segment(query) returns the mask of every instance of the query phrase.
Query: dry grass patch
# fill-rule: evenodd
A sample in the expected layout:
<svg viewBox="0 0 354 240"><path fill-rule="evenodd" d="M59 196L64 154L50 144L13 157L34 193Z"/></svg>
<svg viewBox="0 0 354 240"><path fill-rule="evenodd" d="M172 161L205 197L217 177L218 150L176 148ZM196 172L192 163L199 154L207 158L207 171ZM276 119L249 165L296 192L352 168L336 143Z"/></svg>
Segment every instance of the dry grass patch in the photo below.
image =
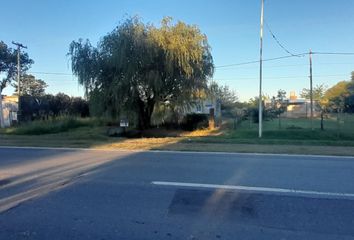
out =
<svg viewBox="0 0 354 240"><path fill-rule="evenodd" d="M180 135L183 137L197 137L214 136L218 136L222 135L222 131L219 130L221 129L215 128L213 129L207 129L195 130L191 132L184 132Z"/></svg>
<svg viewBox="0 0 354 240"><path fill-rule="evenodd" d="M116 149L137 150L148 150L162 148L165 146L176 144L182 139L178 138L164 137L166 138L146 138L128 139L124 139L113 142L102 144L95 146L93 146L93 148L104 149Z"/></svg>

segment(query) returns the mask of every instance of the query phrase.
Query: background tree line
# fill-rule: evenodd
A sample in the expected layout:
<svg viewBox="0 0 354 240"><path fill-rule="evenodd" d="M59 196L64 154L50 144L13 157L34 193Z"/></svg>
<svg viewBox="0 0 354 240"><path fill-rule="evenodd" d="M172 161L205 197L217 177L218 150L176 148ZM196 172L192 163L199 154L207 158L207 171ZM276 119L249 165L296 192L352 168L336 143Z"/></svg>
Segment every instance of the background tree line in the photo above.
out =
<svg viewBox="0 0 354 240"><path fill-rule="evenodd" d="M21 114L22 120L26 121L40 119L45 119L62 116L89 117L89 107L88 102L84 99L80 97L71 97L63 93L59 93L55 95L51 94L47 94L45 91L48 86L45 81L40 79L36 79L33 75L24 74L21 79L20 91L21 91L20 103L21 107ZM15 92L17 95L17 84L13 84L16 90Z"/></svg>
<svg viewBox="0 0 354 240"><path fill-rule="evenodd" d="M341 81L329 88L324 84L320 84L315 86L312 91L314 111L320 112L320 119L321 129L324 130L324 118L328 118L330 113L354 113L354 72L352 72L350 80ZM269 119L278 118L279 124L279 128L281 128L281 117L283 113L287 111L287 107L289 103L289 100L286 96L286 91L279 89L277 95L270 98L268 96L264 96L262 100L263 104L263 116L266 120ZM247 115L252 118L254 122L258 122L258 105L259 101L257 96L251 100L243 105L247 108ZM310 89L304 87L300 93L300 97L307 100L310 100ZM267 108L264 103L268 99L271 103Z"/></svg>
<svg viewBox="0 0 354 240"><path fill-rule="evenodd" d="M45 93L45 91L48 86L44 80L34 78L35 76L25 73L33 62L26 53L21 53L21 72L22 70L21 79L20 92L21 96L20 100L21 110L21 119L26 121L38 119L47 119L50 117L68 116L89 117L89 111L88 102L84 99L80 97L71 97L63 93L59 93L55 95ZM4 76L4 77L0 82L0 92L6 87L10 85L15 88L14 95L18 95L18 87L16 79L17 67L17 51L10 48L4 43L0 41L0 69ZM2 107L2 98L0 101L0 110ZM0 111L0 116L2 119L2 111Z"/></svg>
<svg viewBox="0 0 354 240"><path fill-rule="evenodd" d="M55 118L64 116L77 117L89 117L89 109L88 102L84 99L80 97L71 97L63 93L59 93L55 95L49 94L34 97L29 95L23 96L20 98L22 110L22 121L45 120L51 118Z"/></svg>
<svg viewBox="0 0 354 240"><path fill-rule="evenodd" d="M318 85L313 88L313 98L316 103L317 108L324 112L339 112L354 113L354 72L352 72L350 80L341 81L329 88L323 84ZM310 99L310 89L304 88L300 95L303 98Z"/></svg>

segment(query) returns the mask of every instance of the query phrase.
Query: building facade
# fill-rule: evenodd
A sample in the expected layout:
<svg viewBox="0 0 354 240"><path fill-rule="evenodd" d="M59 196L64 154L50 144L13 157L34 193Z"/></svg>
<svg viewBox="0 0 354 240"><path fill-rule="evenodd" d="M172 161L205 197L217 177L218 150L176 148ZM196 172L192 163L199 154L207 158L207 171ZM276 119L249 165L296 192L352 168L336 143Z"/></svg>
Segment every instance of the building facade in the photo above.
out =
<svg viewBox="0 0 354 240"><path fill-rule="evenodd" d="M17 123L18 100L18 97L16 96L6 96L2 95L2 110L4 121L4 125L5 127L9 127Z"/></svg>
<svg viewBox="0 0 354 240"><path fill-rule="evenodd" d="M295 93L296 92L290 92L290 97L288 101L287 110L284 114L286 117L291 118L306 118L311 117L311 101L308 99L298 98ZM317 106L317 102L313 100L313 116L315 117L320 117L320 113L319 109L315 106Z"/></svg>
<svg viewBox="0 0 354 240"><path fill-rule="evenodd" d="M215 128L221 125L221 115L222 117L221 110L221 102L219 99L211 98L202 98L204 99L199 99L195 101L191 108L186 112L186 114L190 113L201 114L207 114L211 117L209 118L214 121Z"/></svg>

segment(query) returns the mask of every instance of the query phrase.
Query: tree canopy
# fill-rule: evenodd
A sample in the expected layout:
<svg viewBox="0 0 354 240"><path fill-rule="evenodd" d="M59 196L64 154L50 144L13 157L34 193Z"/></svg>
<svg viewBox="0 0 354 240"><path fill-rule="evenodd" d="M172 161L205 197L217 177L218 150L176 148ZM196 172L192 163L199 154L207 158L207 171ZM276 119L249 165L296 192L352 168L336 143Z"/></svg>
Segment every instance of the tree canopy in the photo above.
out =
<svg viewBox="0 0 354 240"><path fill-rule="evenodd" d="M163 18L160 28L150 24L145 24L135 17L126 20L109 33L103 37L95 48L88 40L73 41L70 45L69 52L72 63L72 71L78 78L79 83L83 85L89 98L93 97L97 101L101 102L104 107L103 111L108 112L113 116L134 113L137 117L139 127L143 129L149 127L155 105L160 104L168 105L172 108L178 105L188 104L198 90L206 88L208 79L213 75L213 61L207 38L196 25L191 25L181 22L173 23L171 18Z"/></svg>
<svg viewBox="0 0 354 240"><path fill-rule="evenodd" d="M313 100L319 100L323 98L325 93L327 89L327 87L323 84L319 84L314 87L312 93L313 91ZM306 99L310 99L310 89L306 88L303 88L300 94L301 97Z"/></svg>
<svg viewBox="0 0 354 240"><path fill-rule="evenodd" d="M231 90L228 85L220 85L215 82L212 82L208 87L208 91L209 95L221 101L221 109L224 110L226 109L229 110L236 107L236 103L238 102L238 97L235 91Z"/></svg>
<svg viewBox="0 0 354 240"><path fill-rule="evenodd" d="M0 76L4 76L0 79L0 126L4 128L4 122L2 108L2 99L1 94L4 88L10 84L15 78L17 71L17 50L15 50L11 48L6 44L2 41L0 41ZM29 58L28 54L26 53L21 52L20 57L21 68L21 72L25 72L33 63L33 60Z"/></svg>
<svg viewBox="0 0 354 240"><path fill-rule="evenodd" d="M21 96L32 96L37 97L45 95L45 90L48 86L45 81L44 81L40 79L36 79L35 76L29 74L25 74L21 77L21 81L20 90ZM15 93L17 93L18 92L17 87L18 87L17 83L12 84L15 88Z"/></svg>
<svg viewBox="0 0 354 240"><path fill-rule="evenodd" d="M274 109L277 114L278 115L279 115L284 112L285 112L288 104L288 101L286 97L286 91L281 89L280 88L277 92L277 95L272 97L271 101Z"/></svg>
<svg viewBox="0 0 354 240"><path fill-rule="evenodd" d="M286 91L284 90L280 89L277 91L277 95L272 97L271 99L271 103L272 109L271 107L270 112L271 114L275 114L278 118L278 124L279 130L281 127L281 114L285 112L287 109L288 104L288 100L286 97Z"/></svg>
<svg viewBox="0 0 354 240"><path fill-rule="evenodd" d="M3 89L15 79L17 72L17 50L11 48L6 44L2 41L0 41L0 73L4 76L0 81L0 93L1 93ZM21 68L21 72L24 72L29 69L32 63L33 65L33 60L29 58L28 54L26 53L21 52L20 56Z"/></svg>
<svg viewBox="0 0 354 240"><path fill-rule="evenodd" d="M346 81L341 81L339 82L327 90L325 94L325 98L327 101L327 105L333 109L340 109L338 108L344 109L344 99L349 95L348 88L348 82Z"/></svg>
<svg viewBox="0 0 354 240"><path fill-rule="evenodd" d="M337 111L354 112L354 72L352 72L350 80L345 81L341 81L328 89L324 84L318 85L313 89L313 99L317 101L317 106L323 111ZM310 93L309 89L303 89L300 96L309 99L310 97Z"/></svg>

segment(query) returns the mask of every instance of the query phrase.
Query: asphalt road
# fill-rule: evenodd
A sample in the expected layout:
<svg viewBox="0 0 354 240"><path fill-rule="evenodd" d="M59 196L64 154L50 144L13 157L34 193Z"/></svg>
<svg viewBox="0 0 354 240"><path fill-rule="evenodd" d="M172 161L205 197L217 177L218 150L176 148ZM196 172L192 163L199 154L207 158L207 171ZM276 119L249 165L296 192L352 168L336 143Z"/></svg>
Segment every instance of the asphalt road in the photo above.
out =
<svg viewBox="0 0 354 240"><path fill-rule="evenodd" d="M0 148L0 239L8 240L15 239L100 239L262 239L354 239L354 158L346 157L327 157L245 154L154 152L134 152L44 149Z"/></svg>

